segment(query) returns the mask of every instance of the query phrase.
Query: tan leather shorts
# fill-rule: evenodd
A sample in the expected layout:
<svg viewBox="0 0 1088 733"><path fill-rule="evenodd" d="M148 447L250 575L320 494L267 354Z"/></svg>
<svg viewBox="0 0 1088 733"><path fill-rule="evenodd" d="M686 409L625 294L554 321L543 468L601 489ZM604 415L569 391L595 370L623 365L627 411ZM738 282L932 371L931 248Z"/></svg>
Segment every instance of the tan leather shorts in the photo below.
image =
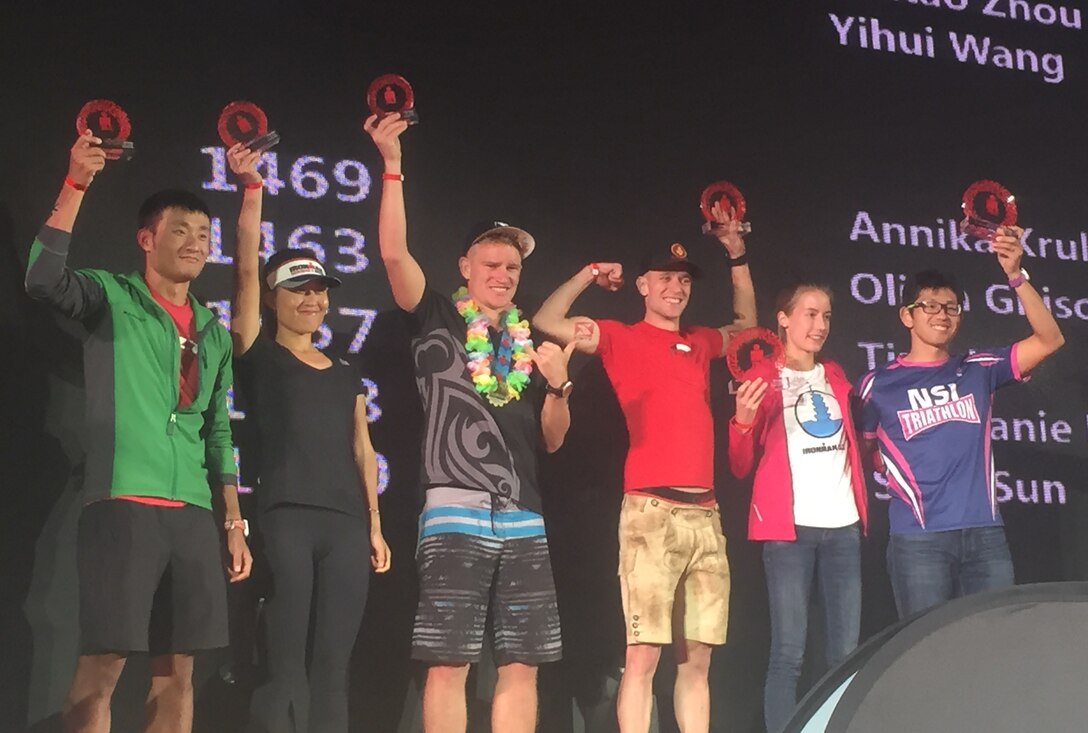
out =
<svg viewBox="0 0 1088 733"><path fill-rule="evenodd" d="M631 493L623 498L619 524L619 573L628 644L669 644L676 638L716 645L725 643L728 623L730 575L726 551L726 541L721 529L719 510L716 504L704 507L672 502L654 496Z"/></svg>

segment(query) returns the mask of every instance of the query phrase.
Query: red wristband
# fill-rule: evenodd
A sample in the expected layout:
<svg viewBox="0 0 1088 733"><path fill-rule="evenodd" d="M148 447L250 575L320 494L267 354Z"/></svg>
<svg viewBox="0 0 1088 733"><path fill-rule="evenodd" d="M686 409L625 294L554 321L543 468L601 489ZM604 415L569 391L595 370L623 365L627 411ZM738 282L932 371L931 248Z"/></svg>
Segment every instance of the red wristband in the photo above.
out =
<svg viewBox="0 0 1088 733"><path fill-rule="evenodd" d="M600 270L598 264L594 262L589 263L590 272L593 277L596 278L600 275Z"/></svg>
<svg viewBox="0 0 1088 733"><path fill-rule="evenodd" d="M70 176L66 176L64 180L64 184L71 187L76 190L84 193L87 189L87 185L80 184L73 180Z"/></svg>
<svg viewBox="0 0 1088 733"><path fill-rule="evenodd" d="M403 182L405 179L404 175L399 173L395 173L383 172L382 177L382 181L396 181Z"/></svg>
<svg viewBox="0 0 1088 733"><path fill-rule="evenodd" d="M743 432L751 430L755 423L743 423L738 420L735 415L731 419L731 423L738 429Z"/></svg>
<svg viewBox="0 0 1088 733"><path fill-rule="evenodd" d="M243 184L245 190L257 190L263 188L263 181L257 181L255 182L247 182Z"/></svg>

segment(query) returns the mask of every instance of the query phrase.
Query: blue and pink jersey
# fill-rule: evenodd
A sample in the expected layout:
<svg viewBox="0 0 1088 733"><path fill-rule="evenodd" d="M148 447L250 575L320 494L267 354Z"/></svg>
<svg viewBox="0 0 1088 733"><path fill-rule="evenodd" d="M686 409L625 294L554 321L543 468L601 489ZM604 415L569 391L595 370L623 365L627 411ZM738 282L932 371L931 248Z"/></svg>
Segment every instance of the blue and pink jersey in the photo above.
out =
<svg viewBox="0 0 1088 733"><path fill-rule="evenodd" d="M895 498L888 509L892 533L914 533L1002 525L996 499L990 428L994 390L1022 378L1016 365L1014 345L997 349L981 350L968 355L953 355L944 362L910 363L897 360L866 373L857 384L862 403L861 430L864 436L876 440L884 463L889 490Z"/></svg>

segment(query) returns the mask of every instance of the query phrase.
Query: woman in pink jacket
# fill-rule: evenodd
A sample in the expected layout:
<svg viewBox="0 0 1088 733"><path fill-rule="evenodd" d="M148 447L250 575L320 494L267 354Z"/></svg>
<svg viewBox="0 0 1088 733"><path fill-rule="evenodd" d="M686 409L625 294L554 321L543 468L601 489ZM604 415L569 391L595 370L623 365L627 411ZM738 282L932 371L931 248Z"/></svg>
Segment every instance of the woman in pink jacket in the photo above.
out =
<svg viewBox="0 0 1088 733"><path fill-rule="evenodd" d="M851 384L837 363L816 359L830 330L831 291L822 285L802 284L779 293L776 305L779 334L785 346L785 364L781 369L768 359L738 388L736 413L729 426L729 455L731 471L740 479L755 470L749 520L749 539L764 541L763 555L771 618L771 650L764 692L764 712L768 732L778 733L788 721L797 702L797 687L806 643L809 601L815 584L824 614L826 659L830 668L843 661L858 644L861 605L860 536L867 524L865 482L854 424L850 412Z"/></svg>

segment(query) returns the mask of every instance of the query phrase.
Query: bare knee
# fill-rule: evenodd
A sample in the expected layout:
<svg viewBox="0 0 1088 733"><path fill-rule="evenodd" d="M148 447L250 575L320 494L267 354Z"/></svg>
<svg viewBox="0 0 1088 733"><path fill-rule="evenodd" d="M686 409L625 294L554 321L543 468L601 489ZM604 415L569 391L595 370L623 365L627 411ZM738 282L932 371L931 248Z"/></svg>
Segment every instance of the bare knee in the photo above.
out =
<svg viewBox="0 0 1088 733"><path fill-rule="evenodd" d="M682 644L675 645L676 653L676 659L679 673L685 673L704 677L708 675L713 648L709 645L700 642L685 640Z"/></svg>
<svg viewBox="0 0 1088 733"><path fill-rule="evenodd" d="M77 730L87 723L103 715L107 716L112 695L125 664L126 657L116 654L82 655L78 661L75 674L64 705L65 730Z"/></svg>
<svg viewBox="0 0 1088 733"><path fill-rule="evenodd" d="M192 655L170 654L152 657L150 666L151 678L151 696L165 692L176 695L192 695L192 687L193 659Z"/></svg>
<svg viewBox="0 0 1088 733"><path fill-rule="evenodd" d="M89 696L103 696L108 699L111 695L123 670L127 658L117 654L80 655L78 662L69 697L77 696L81 698Z"/></svg>
<svg viewBox="0 0 1088 733"><path fill-rule="evenodd" d="M630 675L638 677L653 677L661 655L661 646L646 644L627 645L624 675Z"/></svg>
<svg viewBox="0 0 1088 733"><path fill-rule="evenodd" d="M469 664L451 665L436 664L428 667L427 672L427 681L428 685L432 685L443 689L454 687L464 688L469 669Z"/></svg>
<svg viewBox="0 0 1088 733"><path fill-rule="evenodd" d="M534 665L530 665L522 663L507 663L497 667L498 679L499 683L505 686L535 686L537 677L537 667Z"/></svg>

